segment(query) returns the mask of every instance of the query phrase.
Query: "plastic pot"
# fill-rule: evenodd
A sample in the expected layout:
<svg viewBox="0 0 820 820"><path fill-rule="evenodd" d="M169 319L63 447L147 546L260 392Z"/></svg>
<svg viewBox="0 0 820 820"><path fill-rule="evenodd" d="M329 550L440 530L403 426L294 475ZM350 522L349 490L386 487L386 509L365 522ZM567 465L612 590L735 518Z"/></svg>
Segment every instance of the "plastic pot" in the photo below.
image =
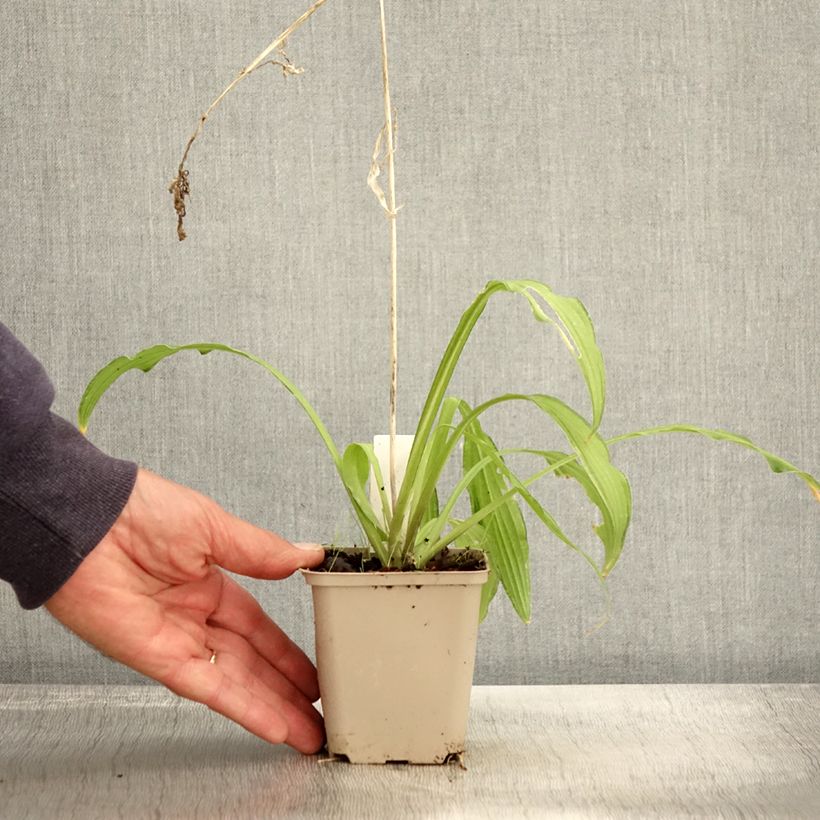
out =
<svg viewBox="0 0 820 820"><path fill-rule="evenodd" d="M481 588L489 573L482 571L401 572L303 572L313 594L318 675L329 753L347 756L352 763L381 763L402 761L431 764L445 762L449 755L464 751L478 627Z"/></svg>

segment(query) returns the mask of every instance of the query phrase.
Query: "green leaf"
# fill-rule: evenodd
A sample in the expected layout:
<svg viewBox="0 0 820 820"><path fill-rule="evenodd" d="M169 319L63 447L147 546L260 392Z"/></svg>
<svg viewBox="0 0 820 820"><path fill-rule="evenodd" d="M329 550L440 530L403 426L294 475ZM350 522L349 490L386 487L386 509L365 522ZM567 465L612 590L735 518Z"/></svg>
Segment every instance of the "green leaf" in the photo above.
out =
<svg viewBox="0 0 820 820"><path fill-rule="evenodd" d="M498 574L494 571L491 561L488 564L488 579L482 587L480 602L479 621L483 622L487 616L490 604L498 591L499 585L499 581Z"/></svg>
<svg viewBox="0 0 820 820"><path fill-rule="evenodd" d="M610 597L605 577L593 558L570 539L566 535L554 519L526 488L537 480L552 472L559 473L560 468L576 461L577 455L567 455L550 451L516 448L500 451L493 445L482 450L483 456L466 469L447 502L438 521L430 522L419 530L416 549L421 551L422 560L427 560L444 539L438 540L445 523L449 522L459 534L452 539L457 546L483 548L492 562L492 543L487 541L486 530L482 524L475 524L472 530L464 532L463 521L447 518L457 500L481 471L494 465L509 481L513 492L517 493L554 535L589 564L603 588L609 613ZM549 458L553 461L547 468L522 481L507 465L502 456L508 453L527 453ZM486 614L486 610L498 586L497 578L493 572L490 580L484 590L482 611ZM481 449L483 441L468 432L465 436ZM478 504L472 504L474 517L481 517L481 509ZM476 545L476 533L480 534L483 546ZM608 619L607 614L597 625L601 625ZM584 469L576 464L579 470ZM506 496L511 497L509 491Z"/></svg>
<svg viewBox="0 0 820 820"><path fill-rule="evenodd" d="M366 487L370 474L371 464L366 445L352 443L346 449L342 459L341 476L357 516L370 543L383 565L388 565L388 556L384 548L386 540L386 534L379 524L374 512L367 493Z"/></svg>
<svg viewBox="0 0 820 820"><path fill-rule="evenodd" d="M605 556L602 572L605 577L614 566L620 556L631 516L631 492L625 476L612 465L606 444L582 417L557 398L545 395L507 394L490 400L479 406L466 415L455 429L446 445L450 450L474 419L491 407L506 401L524 401L532 403L551 417L564 432L573 450L588 474L591 485L595 489L604 521L599 533L606 533ZM438 548L444 547L447 538L455 537L451 532L439 539ZM483 520L484 516L476 514L466 521L473 523Z"/></svg>
<svg viewBox="0 0 820 820"><path fill-rule="evenodd" d="M540 472L534 476L523 481L516 476L503 460L501 451L494 453L490 453L490 457L497 467L508 479L512 487L517 490L522 499L553 534L567 546L575 552L582 556L593 569L600 580L605 582L605 578L593 558L572 541L562 530L552 515L546 511L540 503L525 487L544 475L545 471ZM559 469L556 465L564 466L567 462L572 462L576 468L586 476L585 470L575 461L575 456L570 457L563 454L556 454L564 457L557 460L551 465L555 470L556 474L561 474ZM536 451L529 450L525 452L536 452L540 455L546 455L547 451Z"/></svg>
<svg viewBox="0 0 820 820"><path fill-rule="evenodd" d="M602 514L603 522L592 527L604 546L605 554L619 554L623 544L623 534L611 512L608 505L584 466L576 460L576 456L558 451L540 451L527 449L518 451L540 455L551 465L556 476L574 479L580 484L590 499Z"/></svg>
<svg viewBox="0 0 820 820"><path fill-rule="evenodd" d="M458 409L460 399L449 397L443 401L437 423L423 450L419 465L408 491L411 500L410 519L404 533L406 541L405 546L409 548L413 543L418 528L437 504L436 486L449 454L446 444L453 427L453 420ZM402 487L409 481L406 473Z"/></svg>
<svg viewBox="0 0 820 820"><path fill-rule="evenodd" d="M439 518L440 514L439 500L437 492L434 487L434 490L424 510L424 513L422 519L422 525Z"/></svg>
<svg viewBox="0 0 820 820"><path fill-rule="evenodd" d="M508 502L499 507L483 521L482 525L486 533L486 551L490 556L493 567L513 606L522 621L529 623L531 616L531 591L529 561L529 547L525 522L515 499L511 497ZM484 432L476 418L472 420L466 429L463 452L463 470L468 476L473 468L480 467L468 483L468 490L472 513L476 514L509 491L506 480L492 461L481 466L490 452L503 462L492 439ZM462 414L470 414L470 407L463 402Z"/></svg>
<svg viewBox="0 0 820 820"><path fill-rule="evenodd" d="M481 524L477 524L456 539L455 544L458 548L482 550L488 555L488 579L482 587L480 605L479 621L483 621L487 617L489 606L496 594L499 586L499 578L493 567L492 560L487 551L487 544L488 540L486 532ZM456 519L450 519L449 523L455 527L463 522Z"/></svg>
<svg viewBox="0 0 820 820"><path fill-rule="evenodd" d="M453 397L448 397L443 401L437 423L424 448L419 467L412 479L412 485L408 492L410 500L408 511L409 520L403 532L406 548L410 548L417 540L418 531L425 518L436 502L437 493L436 486L453 447L448 442L454 426L453 421L461 400ZM408 481L406 473L404 481Z"/></svg>
<svg viewBox="0 0 820 820"><path fill-rule="evenodd" d="M620 557L631 517L632 506L631 491L626 477L611 462L607 445L598 434L594 433L586 421L573 410L559 400L549 396L534 396L530 399L551 416L563 430L583 469L577 476L590 498L600 511L604 521L594 529L604 544L605 553L602 575L607 576Z"/></svg>
<svg viewBox="0 0 820 820"><path fill-rule="evenodd" d="M762 448L744 436L724 430L705 428L689 424L673 424L644 429L628 433L609 439L607 443L614 443L629 439L667 433L688 433L707 437L713 440L730 442L756 452L764 458L773 472L778 473L793 473L804 481L812 492L815 498L820 502L820 483L813 475L800 469L778 456Z"/></svg>
<svg viewBox="0 0 820 820"><path fill-rule="evenodd" d="M603 361L587 311L579 300L554 294L545 284L532 280L491 281L463 314L450 341L434 378L418 423L405 474L405 480L400 491L389 533L390 544L397 543L410 505L419 501L413 497L418 471L453 373L467 340L492 295L499 292L517 293L526 297L536 319L554 324L576 359L586 382L592 407L592 431L597 430L602 417L605 401L605 387ZM545 301L556 316L550 317L538 303L536 295ZM413 527L408 527L407 533L413 536Z"/></svg>
<svg viewBox="0 0 820 820"><path fill-rule="evenodd" d="M416 536L414 548L416 556L416 561L419 566L424 566L434 555L430 545L438 543L445 526L451 521L450 516L455 505L463 493L468 490L471 483L486 466L490 465L493 460L489 457L485 457L466 468L437 517L420 527Z"/></svg>
<svg viewBox="0 0 820 820"><path fill-rule="evenodd" d="M384 478L381 471L381 466L375 453L373 445L368 443L359 443L351 445L361 449L367 459L370 469L372 472L368 477L369 482L374 482L377 494L379 498L384 525L379 522L377 517L373 514L373 519L382 531L388 526L391 517L390 504L385 488ZM368 493L368 506L372 510L372 504ZM386 539L386 532L384 536Z"/></svg>
<svg viewBox="0 0 820 820"><path fill-rule="evenodd" d="M527 298L536 318L555 325L568 348L575 357L586 383L592 407L592 430L597 431L602 419L605 402L605 372L602 354L597 344L594 327L585 306L576 298L561 296L555 293L543 283L533 280L522 280L507 283L511 290L522 294ZM557 321L546 314L532 297L531 291L541 297L555 313Z"/></svg>
<svg viewBox="0 0 820 820"><path fill-rule="evenodd" d="M102 395L123 375L132 370L149 371L164 359L183 351L194 350L204 355L214 351L228 352L249 360L262 367L279 381L294 397L313 423L329 452L344 484L355 513L372 546L376 549L386 535L373 526L372 508L366 496L362 499L359 495L359 485L361 457L358 453L351 455L348 465L343 465L341 456L330 434L313 407L292 381L266 361L250 353L219 343L193 343L179 346L156 345L141 351L131 357L123 356L113 360L99 371L88 384L81 399L78 411L78 421L81 432L85 433L91 416Z"/></svg>
<svg viewBox="0 0 820 820"><path fill-rule="evenodd" d="M261 366L277 379L294 397L312 421L337 466L341 463L340 454L327 429L312 406L293 382L266 361L250 353L219 343L193 343L177 346L157 345L144 349L131 357L125 356L118 357L99 370L86 387L78 408L78 424L81 432L85 433L92 413L101 397L114 382L128 371L137 369L147 373L162 360L182 351L195 350L204 355L214 351L222 351L231 353L249 360Z"/></svg>

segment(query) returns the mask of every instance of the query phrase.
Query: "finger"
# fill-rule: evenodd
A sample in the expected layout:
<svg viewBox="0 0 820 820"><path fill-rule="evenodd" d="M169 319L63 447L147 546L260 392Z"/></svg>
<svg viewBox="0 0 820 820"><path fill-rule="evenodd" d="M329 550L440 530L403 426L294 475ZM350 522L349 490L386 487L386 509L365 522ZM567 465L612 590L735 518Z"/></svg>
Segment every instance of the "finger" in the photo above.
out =
<svg viewBox="0 0 820 820"><path fill-rule="evenodd" d="M226 569L250 577L266 579L283 579L298 569L314 567L321 563L324 557L324 550L320 545L310 544L294 545L272 532L258 528L214 505L212 512L212 523L211 554L214 561Z"/></svg>
<svg viewBox="0 0 820 820"><path fill-rule="evenodd" d="M222 593L218 607L208 619L208 624L224 628L244 637L262 657L292 683L312 702L319 698L318 680L315 667L305 654L267 615L252 595L227 576L224 576Z"/></svg>
<svg viewBox="0 0 820 820"><path fill-rule="evenodd" d="M253 734L273 744L283 743L287 740L289 729L287 722L280 710L271 705L270 699L256 696L245 687L233 680L225 670L203 659L191 658L178 668L170 678L162 681L172 691L181 696L203 704L242 726Z"/></svg>
<svg viewBox="0 0 820 820"><path fill-rule="evenodd" d="M309 719L315 723L322 724L322 717L303 693L255 651L246 639L226 629L209 626L207 630L207 646L221 658L223 653L228 653L237 658L248 671L276 694L293 704Z"/></svg>
<svg viewBox="0 0 820 820"><path fill-rule="evenodd" d="M286 743L302 753L311 754L319 750L324 742L325 735L322 721L308 716L292 702L282 697L256 677L241 659L230 651L216 652L217 657L212 665L238 685L250 693L253 697L266 703L280 715L287 727Z"/></svg>

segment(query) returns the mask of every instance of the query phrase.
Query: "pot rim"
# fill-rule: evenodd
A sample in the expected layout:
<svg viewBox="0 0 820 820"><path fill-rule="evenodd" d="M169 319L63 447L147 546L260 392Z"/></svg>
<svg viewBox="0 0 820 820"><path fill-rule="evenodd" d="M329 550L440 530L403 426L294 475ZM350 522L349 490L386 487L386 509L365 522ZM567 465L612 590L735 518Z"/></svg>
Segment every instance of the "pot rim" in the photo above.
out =
<svg viewBox="0 0 820 820"><path fill-rule="evenodd" d="M401 571L383 572L320 572L308 569L300 569L305 581L312 586L361 587L396 587L409 588L427 586L455 586L460 587L486 583L489 573L488 569L464 571L460 570L420 571L405 572Z"/></svg>

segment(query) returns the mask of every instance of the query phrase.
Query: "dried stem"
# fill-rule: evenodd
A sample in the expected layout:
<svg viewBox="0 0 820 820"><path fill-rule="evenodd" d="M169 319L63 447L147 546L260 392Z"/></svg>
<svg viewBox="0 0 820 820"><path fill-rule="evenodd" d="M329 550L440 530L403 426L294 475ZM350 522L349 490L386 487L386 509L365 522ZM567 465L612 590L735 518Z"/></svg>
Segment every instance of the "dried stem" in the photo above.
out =
<svg viewBox="0 0 820 820"><path fill-rule="evenodd" d="M174 206L178 217L177 232L180 242L187 237L183 227L183 220L186 212L185 199L189 192L188 173L184 166L193 143L202 132L207 119L227 95L235 88L237 84L263 65L272 64L281 67L285 76L302 73L302 69L294 67L286 56L282 54L283 60L265 60L274 50L283 48L289 36L299 28L320 7L325 4L326 0L316 0L316 2L263 50L249 65L245 67L210 105L200 117L196 128L186 144L176 177L170 182L169 191L174 196Z"/></svg>
<svg viewBox="0 0 820 820"><path fill-rule="evenodd" d="M391 373L389 419L389 470L391 494L391 509L395 509L397 496L395 447L396 441L398 362L397 305L397 239L394 152L395 148L393 116L390 95L386 30L384 0L379 0L380 6L383 87L384 91L385 134L388 188L386 196L387 200L385 209L388 219L390 242L391 294L390 303L390 361Z"/></svg>

